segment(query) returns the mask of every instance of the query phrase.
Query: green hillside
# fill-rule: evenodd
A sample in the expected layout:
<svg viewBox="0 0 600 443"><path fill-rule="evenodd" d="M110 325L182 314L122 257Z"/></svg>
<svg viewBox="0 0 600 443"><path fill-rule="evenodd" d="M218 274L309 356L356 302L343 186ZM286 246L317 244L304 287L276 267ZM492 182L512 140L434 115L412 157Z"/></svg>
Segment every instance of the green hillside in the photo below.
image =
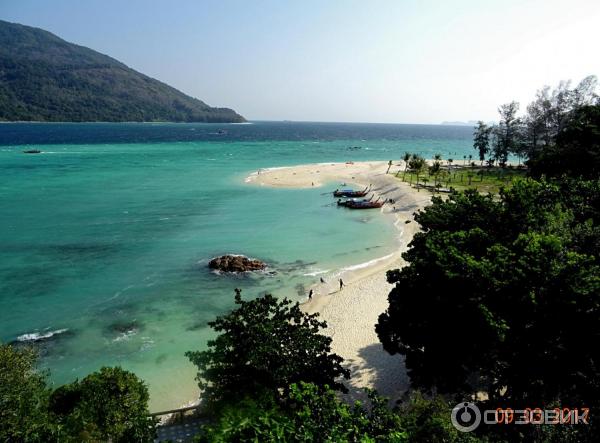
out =
<svg viewBox="0 0 600 443"><path fill-rule="evenodd" d="M211 107L199 100L186 95L172 87L129 68L121 62L85 47L69 43L46 31L26 26L0 21L0 121L111 121L236 122L244 122L244 118L231 109Z"/></svg>

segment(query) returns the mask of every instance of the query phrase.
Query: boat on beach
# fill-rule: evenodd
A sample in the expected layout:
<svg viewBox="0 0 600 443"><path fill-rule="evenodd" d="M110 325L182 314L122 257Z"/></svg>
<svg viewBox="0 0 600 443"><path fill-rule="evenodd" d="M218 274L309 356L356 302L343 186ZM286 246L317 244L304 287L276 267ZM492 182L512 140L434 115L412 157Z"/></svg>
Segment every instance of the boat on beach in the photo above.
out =
<svg viewBox="0 0 600 443"><path fill-rule="evenodd" d="M380 208L384 205L386 201L382 201L381 202L379 198L377 200L373 201L348 201L345 206L350 209L369 209Z"/></svg>
<svg viewBox="0 0 600 443"><path fill-rule="evenodd" d="M364 203L369 202L373 199L374 195L373 195L368 199L360 199L352 198L344 200L339 199L336 204L339 206L347 206L348 204L355 203Z"/></svg>
<svg viewBox="0 0 600 443"><path fill-rule="evenodd" d="M363 197L367 195L370 190L371 185L362 190L343 189L341 190L337 189L333 192L333 196L336 197L345 197L349 198L358 197Z"/></svg>

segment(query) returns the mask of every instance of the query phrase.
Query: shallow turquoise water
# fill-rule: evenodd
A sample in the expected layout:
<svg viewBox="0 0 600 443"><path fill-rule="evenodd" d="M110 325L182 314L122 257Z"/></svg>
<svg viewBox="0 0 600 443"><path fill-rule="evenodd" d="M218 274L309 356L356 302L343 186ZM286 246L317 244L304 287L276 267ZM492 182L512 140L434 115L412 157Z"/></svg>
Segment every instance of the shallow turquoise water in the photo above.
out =
<svg viewBox="0 0 600 443"><path fill-rule="evenodd" d="M398 159L406 149L429 154L446 151L470 154L470 130L442 136L432 129L430 138L410 136L424 129L396 128L397 138L389 135L397 125L382 125L384 132L370 127L330 128L294 127L292 131L273 124L256 124L250 128L227 126L226 136L214 136L217 125L155 125L173 139L156 141L143 125L60 125L0 126L0 339L10 342L25 334L67 330L41 343L42 366L51 369L51 378L57 385L83 376L103 365L121 364L149 382L153 410L174 407L193 397L193 368L183 355L186 350L203 349L212 333L205 323L233 306L233 288L241 287L245 297L253 297L266 291L300 300L306 298L306 288L320 277L330 278L343 268L389 254L395 246L393 227L376 211L350 211L333 207L331 195L321 195L326 189L271 189L244 184L244 177L260 168L315 162ZM209 258L226 253L240 253L267 261L276 274L233 277L216 275L205 267ZM30 145L33 137L43 154L24 155L23 146ZM189 140L186 132L192 129L209 135ZM120 133L119 141L109 139Z"/></svg>

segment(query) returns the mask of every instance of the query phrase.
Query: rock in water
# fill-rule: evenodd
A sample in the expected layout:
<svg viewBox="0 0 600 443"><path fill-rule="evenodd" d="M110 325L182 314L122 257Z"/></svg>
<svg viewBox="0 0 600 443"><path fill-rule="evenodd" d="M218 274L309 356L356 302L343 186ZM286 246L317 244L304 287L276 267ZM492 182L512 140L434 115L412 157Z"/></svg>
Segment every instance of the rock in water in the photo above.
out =
<svg viewBox="0 0 600 443"><path fill-rule="evenodd" d="M259 260L250 258L240 255L225 255L223 256L214 258L208 263L209 268L218 270L224 272L228 272L237 273L262 270L266 269L266 264Z"/></svg>

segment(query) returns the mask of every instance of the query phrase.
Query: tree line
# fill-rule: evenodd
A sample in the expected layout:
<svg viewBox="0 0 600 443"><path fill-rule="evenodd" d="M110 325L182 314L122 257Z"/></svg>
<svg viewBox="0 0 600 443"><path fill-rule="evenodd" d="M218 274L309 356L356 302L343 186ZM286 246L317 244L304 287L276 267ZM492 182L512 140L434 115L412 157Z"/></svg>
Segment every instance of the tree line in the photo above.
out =
<svg viewBox="0 0 600 443"><path fill-rule="evenodd" d="M404 355L412 387L426 393L436 393L458 402L479 399L481 409L588 407L591 412L590 425L480 426L474 433L475 437L492 441L599 441L598 412L600 408L600 268L600 104L595 93L595 77L588 77L573 90L566 81L553 91L548 88L541 89L523 117L517 117L518 104L514 102L500 107L500 123L491 127L480 122L474 134L474 145L480 154L480 160L505 165L509 155L519 155L526 159L527 177L518 179L497 195L483 195L472 189L450 194L448 198L433 197L431 205L414 215L421 228L403 256L407 266L387 272L387 278L394 286L388 297L389 307L379 318L375 329L387 352Z"/></svg>
<svg viewBox="0 0 600 443"><path fill-rule="evenodd" d="M474 133L474 147L478 152L480 161L506 165L510 155L526 160L533 176L544 174L557 175L576 172L591 177L598 174L597 138L590 137L592 128L598 120L598 107L600 99L596 93L597 81L596 76L588 76L572 89L570 82L562 81L554 90L547 86L537 91L535 98L527 107L524 116L518 115L520 105L516 100L498 107L499 123L491 125L479 121ZM587 133L588 138L584 138L583 132Z"/></svg>

